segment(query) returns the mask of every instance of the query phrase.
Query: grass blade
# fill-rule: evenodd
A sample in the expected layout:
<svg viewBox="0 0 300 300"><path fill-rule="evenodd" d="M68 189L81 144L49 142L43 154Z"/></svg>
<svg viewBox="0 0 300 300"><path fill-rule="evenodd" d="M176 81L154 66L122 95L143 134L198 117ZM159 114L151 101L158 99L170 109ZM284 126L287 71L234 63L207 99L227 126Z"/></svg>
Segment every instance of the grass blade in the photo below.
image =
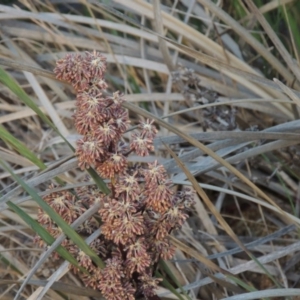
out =
<svg viewBox="0 0 300 300"><path fill-rule="evenodd" d="M50 247L55 240L55 238L49 234L49 232L36 221L32 218L19 207L10 201L8 201L7 204L13 211L17 214L32 228L34 232L40 236ZM73 265L80 269L81 271L86 273L87 271L79 265L76 259L62 246L58 246L56 249L59 255Z"/></svg>
<svg viewBox="0 0 300 300"><path fill-rule="evenodd" d="M32 198L49 216L62 230L66 236L67 236L87 255L91 258L98 267L103 268L105 265L101 259L85 242L76 231L75 231L51 208L36 192L36 191L24 183L23 180L13 173L5 164L1 159L0 163L6 171L10 173L15 181L17 181L23 188Z"/></svg>
<svg viewBox="0 0 300 300"><path fill-rule="evenodd" d="M19 153L41 169L42 170L46 169L46 165L39 159L38 159L36 155L32 152L22 143L12 135L1 125L0 126L0 138L5 142L11 146Z"/></svg>

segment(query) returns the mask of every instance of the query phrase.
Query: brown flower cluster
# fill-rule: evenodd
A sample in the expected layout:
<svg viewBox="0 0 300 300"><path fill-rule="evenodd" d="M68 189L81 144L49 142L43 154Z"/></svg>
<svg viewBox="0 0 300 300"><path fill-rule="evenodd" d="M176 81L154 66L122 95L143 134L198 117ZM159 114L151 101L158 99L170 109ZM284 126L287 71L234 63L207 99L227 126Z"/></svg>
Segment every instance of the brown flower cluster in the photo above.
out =
<svg viewBox="0 0 300 300"><path fill-rule="evenodd" d="M100 202L101 206L99 213L102 222L101 227L101 236L90 245L105 262L106 267L100 271L87 256L67 239L64 244L76 257L80 265L87 269L91 275L82 274L79 270L73 268L74 272L78 273L86 285L101 291L105 298L109 300L132 300L139 296L143 296L149 299L155 295L155 291L160 280L154 277L154 271L160 258L169 259L174 255L174 249L169 240L169 234L173 230L181 227L187 217L186 211L193 203L193 191L188 189L175 191L169 179L163 166L155 162L146 165L129 163L126 158L133 152L141 156L147 156L153 149L152 141L157 131L152 121L140 122L138 129L132 133L131 138L127 145L123 140L123 134L128 128L130 123L127 111L122 108L123 97L119 92L115 92L110 98L102 95L107 86L103 76L106 70L106 60L101 54L95 52L82 54L69 55L58 61L55 70L56 77L72 84L77 93L77 107L74 117L76 129L83 137L78 142L76 152L81 169L94 168L100 176L110 180L109 187L111 191L111 195L105 195L95 187L91 186L75 189L74 193L66 192L52 193L43 199L70 224L76 220L87 208L96 202ZM40 210L38 217L39 222L44 225L54 237L60 235L60 229ZM87 235L91 233L99 226L93 216L80 227L80 234ZM43 243L37 239L41 247Z"/></svg>

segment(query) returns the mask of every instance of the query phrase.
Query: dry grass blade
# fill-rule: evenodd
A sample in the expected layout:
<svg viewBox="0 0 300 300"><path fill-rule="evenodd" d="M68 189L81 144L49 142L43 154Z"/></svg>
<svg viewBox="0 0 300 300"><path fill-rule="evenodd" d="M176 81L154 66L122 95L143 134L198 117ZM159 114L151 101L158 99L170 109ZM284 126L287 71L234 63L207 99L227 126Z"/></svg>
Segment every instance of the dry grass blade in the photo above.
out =
<svg viewBox="0 0 300 300"><path fill-rule="evenodd" d="M168 48L165 40L159 37L158 36L160 50L162 53L162 54L164 61L168 68L170 72L175 70L175 67L170 56ZM156 23L156 29L157 33L161 36L164 35L163 32L163 26L161 12L160 4L160 0L154 0L153 7Z"/></svg>
<svg viewBox="0 0 300 300"><path fill-rule="evenodd" d="M54 178L60 174L67 172L76 168L78 164L77 159L75 159L69 160L69 156L67 161L66 163L64 158L58 165L58 163L54 163L55 167L52 171L52 166L49 167L49 171L44 170L44 172L39 175L32 178L24 182L30 187L35 187L44 182L53 178ZM2 196L1 199L1 203L2 205L11 198L16 195L22 191L22 187L18 186L16 188L8 189L9 191Z"/></svg>
<svg viewBox="0 0 300 300"><path fill-rule="evenodd" d="M96 297L100 300L104 300L100 293L92 289L89 289L70 284L58 282L54 282L51 287L51 289L55 291L62 292L72 295L83 296ZM30 285L40 286L45 286L48 282L44 280L31 280L27 283ZM21 284L22 284L22 281L10 280L1 280L0 285ZM81 299L83 298L78 298Z"/></svg>
<svg viewBox="0 0 300 300"><path fill-rule="evenodd" d="M298 296L300 293L300 289L277 289L273 290L270 290L253 292L245 294L241 294L238 296L233 296L224 298L221 300L239 300L241 299L246 300L261 299L265 297L285 297Z"/></svg>
<svg viewBox="0 0 300 300"><path fill-rule="evenodd" d="M193 144L200 149L211 156L212 157L217 161L221 163L222 165L226 167L238 177L239 177L255 190L256 190L258 194L265 198L265 199L271 203L276 206L276 205L270 198L260 191L259 190L255 185L234 168L228 164L227 163L227 162L222 159L218 158L217 157L214 152L213 152L207 148L202 144L195 140ZM134 111L149 118L153 117L158 123L158 124L166 126L167 123L163 121L144 111L142 113L142 110L137 107L135 107L128 103L127 104L126 102L125 107ZM172 126L169 126L165 128L167 128L180 136L183 136L185 139L191 142L193 139L184 134L182 135L182 133L178 130Z"/></svg>
<svg viewBox="0 0 300 300"><path fill-rule="evenodd" d="M236 76L236 74L240 74L235 70L241 70L241 72L252 72L255 78L254 71L234 56L227 52L224 57L224 50L218 45L205 37L195 30L192 30L190 27L186 28L185 24L165 13L162 13L164 24L173 30L177 30L177 32L188 38L195 43L201 48L204 48L206 53L211 53L217 57L212 59L212 57L204 54L197 53L193 57L206 64L220 71L254 91L260 96L265 97L267 94L257 86L252 85L250 82L244 80L245 77ZM130 6L131 9L142 12L152 19L153 17L150 12L151 10L151 4L136 0L133 5L127 1L122 1L122 5ZM192 49L183 46L171 40L159 35L159 37L164 39L176 46L179 51L183 51L189 54L193 53ZM285 70L281 63L278 67L279 70ZM289 78L292 82L292 77L290 74ZM268 90L271 94L272 90ZM232 67L233 64L235 68Z"/></svg>
<svg viewBox="0 0 300 300"><path fill-rule="evenodd" d="M235 163L241 160L250 158L262 154L279 149L282 149L283 147L296 145L299 143L297 140L293 140L288 142L284 141L279 141L271 142L265 145L257 146L241 153L232 156L226 159L227 162L231 164ZM215 162L210 158L208 158L199 165L197 166L202 170L196 173L198 174L205 173L209 171L213 170L221 166L223 164L219 164ZM221 155L219 156L224 156L237 149L229 149L228 152L224 151L223 155L219 154ZM246 146L245 144L241 146Z"/></svg>
<svg viewBox="0 0 300 300"><path fill-rule="evenodd" d="M247 178L223 159L218 156L211 150L195 139L185 134L173 126L172 126L151 114L138 107L133 105L129 103L124 103L125 107L137 113L146 117L147 118L151 118L155 119L158 124L166 128L172 132L183 138L190 143L202 151L210 156L226 168L243 181L259 195L270 203L277 208L285 216L285 212L268 196Z"/></svg>
<svg viewBox="0 0 300 300"><path fill-rule="evenodd" d="M259 11L263 14L264 14L270 11L278 8L278 5L285 5L294 1L295 0L281 0L280 3L276 0L271 0L270 2L265 4L259 8ZM249 17L251 17L250 15Z"/></svg>
<svg viewBox="0 0 300 300"><path fill-rule="evenodd" d="M50 289L53 283L55 282L65 275L68 270L68 263L65 261L60 267L49 279L49 280L45 286L45 287L37 289L28 299L29 300L42 300L46 294ZM96 231L85 240L88 245L99 236L100 232L100 229ZM79 222L75 222L78 223L74 226L80 225L79 224L84 218ZM88 212L90 213L94 210L92 209Z"/></svg>
<svg viewBox="0 0 300 300"><path fill-rule="evenodd" d="M50 256L61 243L65 240L66 236L63 234L59 236L58 236L55 242L48 248L46 252L45 251L36 264L30 271L26 278L19 289L17 294L15 298L17 299L20 295L25 286L28 284L32 277L36 272ZM77 229L76 228L99 210L99 205L94 205L96 206L92 207L77 219L71 226L73 229ZM48 282L46 286L44 288L44 295L56 280L56 278L53 278L52 280ZM97 237L97 234L94 235Z"/></svg>
<svg viewBox="0 0 300 300"><path fill-rule="evenodd" d="M215 14L223 21L231 27L231 29L241 36L243 36L243 39L248 43L263 57L288 81L286 82L292 83L294 79L292 75L289 70L285 68L283 64L265 48L252 36L248 32L245 28L244 28L236 21L227 14L220 8L211 1L209 0L197 0L202 4L210 10Z"/></svg>
<svg viewBox="0 0 300 300"><path fill-rule="evenodd" d="M299 249L299 242L298 242L278 251L276 251L273 253L262 256L258 258L258 261L262 264L266 264L276 259L281 258L291 253L293 253ZM255 269L257 263L253 261L249 261L244 264L239 265L235 267L228 269L228 273L229 272L236 275L242 272ZM186 289L189 289L197 287L202 287L213 282L213 278L207 277L193 283L183 287ZM213 276L220 278L224 278L224 274L216 274Z"/></svg>
<svg viewBox="0 0 300 300"><path fill-rule="evenodd" d="M299 107L300 107L300 99L290 88L285 85L280 81L278 79L274 78L274 82L278 84L282 90L284 92L289 96L292 101L294 101L295 104Z"/></svg>
<svg viewBox="0 0 300 300"><path fill-rule="evenodd" d="M300 83L300 71L299 67L295 63L288 51L285 48L280 40L266 20L262 14L257 8L253 2L252 0L247 0L244 2L246 2L266 32L281 55L282 57L285 61L294 74L297 79L298 83Z"/></svg>
<svg viewBox="0 0 300 300"><path fill-rule="evenodd" d="M269 242L270 241L274 240L280 236L282 236L296 229L296 226L294 225L289 225L287 226L277 231L278 232L273 233L266 237L261 238L250 243L245 244L245 247L248 249L254 248L255 247ZM223 256L230 255L236 253L242 252L243 250L238 247L224 252L211 255L210 255L206 258L213 259L218 258Z"/></svg>
<svg viewBox="0 0 300 300"><path fill-rule="evenodd" d="M219 223L220 223L222 227L228 234L237 244L240 248L244 250L249 256L249 257L253 259L253 255L250 252L238 238L231 228L224 219L218 211L210 200L205 192L198 183L194 177L185 166L171 149L166 145L165 145L167 149L175 160L176 162L184 172L188 178L192 185L195 190L203 200L209 209L216 218ZM207 260L205 264L208 264ZM195 251L191 250L189 250L193 252ZM195 253L194 255L190 254L194 257ZM178 243L175 244L178 246Z"/></svg>
<svg viewBox="0 0 300 300"><path fill-rule="evenodd" d="M245 136L245 133L240 131L233 132L231 131L222 131L218 132L206 132L195 134L190 135L198 140L205 141L212 141L214 140L219 141L225 139L229 139L243 141L253 141L261 139L268 140L275 140L279 139L286 140L294 140L300 136L300 134L294 133L286 133L272 132L274 133L268 132L247 132L247 136ZM177 136L168 136L166 137L156 138L155 142L158 144L161 140L165 143L170 144L182 143L184 140Z"/></svg>
<svg viewBox="0 0 300 300"><path fill-rule="evenodd" d="M194 250L190 247L181 242L175 238L171 236L170 237L172 244L180 249L185 252L192 257L203 263L204 265L212 270L218 272L216 271L221 272L227 274L226 270L222 270L215 264L209 260L207 259L196 251Z"/></svg>
<svg viewBox="0 0 300 300"><path fill-rule="evenodd" d="M170 237L171 241L174 246L188 254L190 256L194 258L198 261L202 263L208 268L216 272L220 272L225 275L232 276L232 274L226 270L221 269L215 264L213 262L206 258L190 247L181 242L177 239L171 236ZM208 276L214 281L224 287L229 289L230 290L241 293L242 289L221 279L209 274ZM206 272L203 271L204 275Z"/></svg>
<svg viewBox="0 0 300 300"><path fill-rule="evenodd" d="M228 71L233 73L235 75L234 78L237 81L243 83L239 77L240 75L244 79L258 83L269 88L269 93L273 94L272 93L271 89L279 90L279 88L270 80L264 78L255 74L248 72L232 66L227 63L211 57L211 56L198 52L192 49L182 45L178 45L177 43L170 41L172 43L184 52L190 55L201 62L210 66L227 74ZM268 94L257 86L253 86L252 90L262 97L267 97ZM244 85L248 85L249 88L251 83L247 83ZM295 93L300 94L296 90Z"/></svg>
<svg viewBox="0 0 300 300"><path fill-rule="evenodd" d="M142 102L161 101L166 102L179 101L183 101L184 97L180 94L174 93L170 94L158 93L149 94L138 94L126 95L126 100L129 102L137 102L144 101ZM247 102L244 98L243 100L233 100L228 102L228 104L238 107L249 108L269 114L274 115L278 114L278 111L273 111L271 108L266 111L266 108L259 105L255 106L250 103L256 102L260 103L264 102L290 104L291 102L286 100L268 99L248 99ZM29 108L24 108L22 110L1 116L0 121L1 124L16 120L27 117L34 116L36 113ZM218 103L208 104L196 106L171 113L167 114L161 118L163 119L185 113L203 109L208 107L212 107L219 106L226 104L226 102L222 102ZM57 112L63 116L64 116L66 111L70 110L75 108L75 101L66 101L68 102L59 103L55 104L55 108L59 111ZM287 118L292 120L294 117L292 113L288 113ZM47 114L47 110L43 107L39 107L43 113ZM292 89L290 93L293 93L297 98L297 96ZM281 137L284 139L286 137Z"/></svg>
<svg viewBox="0 0 300 300"><path fill-rule="evenodd" d="M14 61L6 59L0 58L0 65L6 66L12 68L16 70L25 71L38 75L52 79L57 81L53 72L39 68L24 64L18 61Z"/></svg>
<svg viewBox="0 0 300 300"><path fill-rule="evenodd" d="M276 213L280 213L280 211L278 209L262 200L252 197L245 195L245 194L233 191L227 189L227 190L218 187L205 184L200 184L200 186L204 189L206 189L221 192L225 192L230 195L238 197L242 199L244 199L257 204L270 210L275 212ZM288 214L289 218L293 220L294 223L298 223L299 227L300 225L300 219L291 214ZM174 180L175 183L182 184L182 185L187 184L185 181L178 180Z"/></svg>
<svg viewBox="0 0 300 300"><path fill-rule="evenodd" d="M66 183L53 189L55 193L94 189L93 180L85 178L86 174L77 168L79 162L67 144L74 145L82 136L75 131L73 115L77 109L75 91L65 82L58 82L52 71L57 60L71 54L97 50L107 58L106 89L104 96L110 97L114 91L121 90L126 101L123 107L128 109L132 127L124 134L123 141L130 147L131 135L136 132L140 120L154 119L158 132L154 142L155 150L143 158L130 152L128 160L132 166L139 165L143 167L157 161L165 167L174 185L173 190L180 193L193 185L198 192L194 197L196 204L188 213L189 217L180 230L172 231L172 244L177 249L173 258L158 266L157 272L163 276L167 285L160 283L157 296L164 299L257 299L275 296L290 299L298 292L300 253L297 231L300 225L300 150L299 137L300 73L297 50L300 46L300 39L298 34L300 3L295 0L268 1L156 0L114 0L110 1L82 0L58 1L35 1L17 0L14 6L6 2L0 4L0 22L2 42L0 48L1 79L4 84L0 88L0 124L10 136L19 141L47 167L43 172L6 141L0 141L0 157L41 197L47 197L51 194L47 187L59 177ZM8 200L37 221L40 217L37 204L13 181L10 172L1 169L0 231L1 247L0 298L12 299L16 296L21 282L20 300L76 298L86 300L101 296L82 287L82 282L70 271L67 262L55 262L39 257L33 231L21 217L6 204ZM46 257L63 238L58 233L56 243L45 252ZM63 138L48 123L49 119L63 132ZM24 94L18 94L8 80L12 79ZM21 273L5 271L8 265L21 269ZM62 283L66 283L67 290L63 290ZM84 203L89 207L89 202L84 198ZM256 289L260 292L245 293ZM79 192L78 201L83 197Z"/></svg>

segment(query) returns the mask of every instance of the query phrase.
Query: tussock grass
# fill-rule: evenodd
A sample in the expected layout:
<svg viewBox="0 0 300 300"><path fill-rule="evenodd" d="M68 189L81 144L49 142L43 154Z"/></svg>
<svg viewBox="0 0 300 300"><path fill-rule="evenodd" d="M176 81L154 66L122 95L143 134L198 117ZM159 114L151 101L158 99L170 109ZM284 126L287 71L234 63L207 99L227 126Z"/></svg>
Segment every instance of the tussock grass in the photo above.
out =
<svg viewBox="0 0 300 300"><path fill-rule="evenodd" d="M193 186L197 193L195 207L183 229L172 236L172 241L177 248L174 259L160 264L159 273L164 279L158 292L159 297L169 299L283 299L296 299L300 292L298 267L300 263L299 220L299 186L300 174L299 151L300 123L299 119L300 87L299 49L300 45L299 24L300 2L295 0L254 1L168 0L60 1L21 1L0 4L0 129L1 195L0 204L1 244L0 299L38 299L100 299L100 294L85 287L67 268L72 259L66 252L60 264L54 264L47 258L65 237L60 238L44 253L34 244L33 237L40 229L35 222L38 204L50 182L57 181L66 184L62 189L68 189L82 185L85 174L78 170L73 151L78 136L73 126L72 115L75 107L74 92L70 86L56 80L52 72L56 60L67 53L97 50L105 55L109 63L107 79L110 93L118 88L125 93L127 101L124 106L129 109L133 125L139 118L154 118L160 131L155 141L156 151L147 158L131 157L131 161L150 162L158 159L165 166L175 184ZM76 235L72 227L65 227L63 232L84 244ZM94 207L86 213L94 214L99 207ZM101 180L94 177L99 186L103 188ZM87 242L91 242L96 236L91 236ZM85 214L79 223L89 216Z"/></svg>

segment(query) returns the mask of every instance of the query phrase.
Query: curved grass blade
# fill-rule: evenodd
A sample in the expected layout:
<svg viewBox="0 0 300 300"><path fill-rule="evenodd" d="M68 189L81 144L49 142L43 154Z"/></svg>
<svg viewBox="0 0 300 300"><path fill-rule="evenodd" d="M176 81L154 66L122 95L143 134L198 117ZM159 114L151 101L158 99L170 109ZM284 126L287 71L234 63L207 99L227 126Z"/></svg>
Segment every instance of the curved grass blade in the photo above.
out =
<svg viewBox="0 0 300 300"><path fill-rule="evenodd" d="M64 138L56 127L49 119L40 109L34 102L27 94L19 85L4 69L0 67L0 82L1 82L11 90L22 102L33 110L39 117L57 133L67 142L69 146L73 147Z"/></svg>
<svg viewBox="0 0 300 300"><path fill-rule="evenodd" d="M0 163L6 171L10 173L14 180L18 182L23 188L32 198L49 216L62 230L66 236L70 238L85 254L89 256L98 267L104 268L105 264L101 259L85 242L76 231L73 230L70 225L67 224L45 201L37 194L35 190L28 186L23 180L13 173L7 165L0 159Z"/></svg>
<svg viewBox="0 0 300 300"><path fill-rule="evenodd" d="M172 293L178 297L178 299L183 300L185 300L180 293L178 293L176 289L164 278L164 276L157 271L156 270L155 274L157 278L159 278L163 279L162 284L164 286L169 289Z"/></svg>
<svg viewBox="0 0 300 300"><path fill-rule="evenodd" d="M30 226L34 232L40 236L50 247L55 240L55 238L54 237L50 235L48 231L36 221L32 218L19 207L10 201L8 201L7 204L16 214L22 218L24 222ZM82 272L87 273L87 272L84 268L79 265L77 261L64 247L60 245L56 248L56 252L63 258L71 264L75 266L81 270Z"/></svg>
<svg viewBox="0 0 300 300"><path fill-rule="evenodd" d="M36 155L21 142L12 135L1 125L0 126L0 137L4 142L8 144L24 157L31 161L34 164L40 168L41 170L45 170L47 167ZM60 178L56 178L56 180L59 184L64 185L64 183Z"/></svg>
<svg viewBox="0 0 300 300"><path fill-rule="evenodd" d="M159 266L165 271L168 276L170 276L171 280L174 281L174 282L181 291L187 298L187 299L191 300L187 293L182 287L180 283L171 271L170 269L164 260L161 259L159 262Z"/></svg>
<svg viewBox="0 0 300 300"><path fill-rule="evenodd" d="M122 105L126 108L134 112L147 118L154 119L156 123L160 125L174 133L202 151L211 157L219 163L230 171L242 181L255 191L256 193L272 205L278 209L280 213L292 222L296 223L292 220L289 219L291 218L287 216L285 211L283 211L281 207L276 204L267 194L260 189L250 180L237 169L234 167L224 159L220 157L210 149L196 139L184 133L174 126L164 121L158 117L148 112L133 104L125 101Z"/></svg>
<svg viewBox="0 0 300 300"><path fill-rule="evenodd" d="M1 125L0 126L0 139L1 139L6 143L13 147L16 151L24 157L31 161L31 162L37 166L42 170L46 169L46 165L40 160L38 159L36 155L32 152L22 143L12 135Z"/></svg>
<svg viewBox="0 0 300 300"><path fill-rule="evenodd" d="M101 293L93 289L74 285L72 284L68 284L64 282L54 282L51 287L51 289L55 291L62 292L66 294L89 297L93 297L100 300L106 300L102 297ZM23 283L25 281L19 280L1 280L0 282L0 286L5 285L18 285ZM48 281L46 280L31 280L26 284L30 285L34 285L39 287L43 287L47 285Z"/></svg>
<svg viewBox="0 0 300 300"><path fill-rule="evenodd" d="M95 170L91 168L87 170L89 174L93 179L95 183L102 192L108 195L111 191L110 190L107 186L106 184L101 178L95 171Z"/></svg>
<svg viewBox="0 0 300 300"><path fill-rule="evenodd" d="M34 102L27 94L19 85L4 69L0 67L0 81L6 86L26 105L30 108L48 125L59 135L70 148L74 153L75 149L60 132L58 129L40 109ZM97 185L101 190L103 192L107 194L110 192L105 183L96 172L89 171L89 173L94 180Z"/></svg>
<svg viewBox="0 0 300 300"><path fill-rule="evenodd" d="M0 255L0 259L1 263L3 263L6 267L12 271L13 271L20 274L21 275L23 275L22 271L17 268L16 265L14 265L11 261L6 258L1 254ZM1 286L2 281L1 279L0 284Z"/></svg>
<svg viewBox="0 0 300 300"><path fill-rule="evenodd" d="M168 146L164 143L164 144L166 148L170 154L174 159L178 165L183 171L186 175L192 184L195 190L213 214L217 219L224 229L233 240L238 244L240 248L244 250L247 255L253 260L256 262L256 263L274 283L276 286L281 287L279 282L276 281L276 280L264 266L258 260L244 245L239 239L236 235L231 228L216 209L204 191L199 185L194 177L185 166L184 164Z"/></svg>

